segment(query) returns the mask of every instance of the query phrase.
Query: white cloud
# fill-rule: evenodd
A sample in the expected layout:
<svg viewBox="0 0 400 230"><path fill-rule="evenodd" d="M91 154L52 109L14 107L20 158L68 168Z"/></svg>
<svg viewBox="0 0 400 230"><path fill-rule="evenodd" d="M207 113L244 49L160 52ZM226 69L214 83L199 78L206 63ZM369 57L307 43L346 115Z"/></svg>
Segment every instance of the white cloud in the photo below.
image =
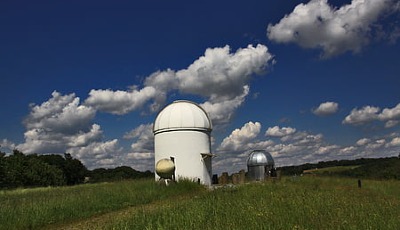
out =
<svg viewBox="0 0 400 230"><path fill-rule="evenodd" d="M385 123L385 128L391 128L398 125L400 121L398 120L390 120Z"/></svg>
<svg viewBox="0 0 400 230"><path fill-rule="evenodd" d="M209 113L215 125L223 124L229 121L234 113L243 103L249 92L249 88L248 84L254 74L260 74L266 71L267 67L274 63L273 57L268 51L267 47L260 44L256 46L249 45L245 48L239 49L235 52L231 53L230 47L226 46L221 48L208 48L203 55L193 62L188 68L176 71L169 69L165 71L158 71L149 76L145 81L145 86L149 87L153 87L157 89L157 95L154 102L151 106L151 111L157 111L165 101L168 92L176 90L181 93L202 96L208 100L200 105Z"/></svg>
<svg viewBox="0 0 400 230"><path fill-rule="evenodd" d="M137 127L124 135L124 139L133 139L134 142L132 143L130 152L126 154L124 162L135 166L135 169L142 170L142 171L154 168L154 136L152 131L153 129L153 123L149 124L142 124Z"/></svg>
<svg viewBox="0 0 400 230"><path fill-rule="evenodd" d="M199 105L206 110L210 117L214 125L226 124L227 123L231 120L233 116L235 111L239 108L244 101L249 92L249 87L244 85L243 89L243 93L232 99L218 102L214 102L208 101L201 104Z"/></svg>
<svg viewBox="0 0 400 230"><path fill-rule="evenodd" d="M339 152L340 152L340 154L346 155L350 155L354 154L354 153L357 149L357 148L353 146L349 146L349 147L342 148Z"/></svg>
<svg viewBox="0 0 400 230"><path fill-rule="evenodd" d="M268 48L264 45L258 44L256 47L249 45L245 48L238 49L235 53L231 53L230 47L226 46L221 48L208 48L203 55L196 60L186 69L175 71L169 69L165 71L157 71L145 79L145 86L150 86L163 91L168 91L177 89L184 93L199 95L207 97L225 97L232 98L242 93L243 86L247 84L253 74L260 74L264 72L269 65L273 64L273 56L268 52Z"/></svg>
<svg viewBox="0 0 400 230"><path fill-rule="evenodd" d="M381 121L385 122L385 128L390 128L395 126L399 124L400 118L400 103L395 106L396 107L390 108L385 108L381 111L379 107L367 106L360 109L354 108L348 116L346 116L342 123L345 124L356 125L360 125L368 123L374 121Z"/></svg>
<svg viewBox="0 0 400 230"><path fill-rule="evenodd" d="M387 108L383 109L381 113L379 114L378 118L383 121L390 120L392 120L391 121L400 119L400 103L393 108Z"/></svg>
<svg viewBox="0 0 400 230"><path fill-rule="evenodd" d="M352 2L339 8L335 8L329 5L327 0L312 0L305 4L302 3L296 6L294 10L283 18L275 25L269 24L267 30L267 35L270 40L282 43L295 43L304 48L321 48L325 58L337 55L348 51L355 52L359 52L362 48L370 42L371 34L373 34L374 25L383 15L393 13L392 9L395 5L397 0L352 0ZM390 31L386 36L392 36Z"/></svg>
<svg viewBox="0 0 400 230"><path fill-rule="evenodd" d="M37 153L41 154L48 153L55 154L70 153L75 157L82 161L88 168L99 167L110 167L117 166L122 162L121 149L117 139L106 141L102 141L103 135L100 125L92 123L96 112L94 108L84 105L80 105L80 99L73 94L62 95L54 90L51 98L40 105L32 105L30 113L24 121L26 129L24 134L25 142L15 146L19 150L27 154L32 153Z"/></svg>
<svg viewBox="0 0 400 230"><path fill-rule="evenodd" d="M3 139L0 143L0 151L3 151L10 152L16 148L15 142L14 144L13 142L8 140L9 139ZM3 149L5 150L2 150Z"/></svg>
<svg viewBox="0 0 400 230"><path fill-rule="evenodd" d="M106 90L91 90L88 97L85 102L85 104L94 108L101 111L108 112L114 114L122 115L135 110L142 107L145 103L156 96L157 92L155 88L151 87L145 87L140 90L133 89L129 91L120 91L122 90L113 91L108 89Z"/></svg>
<svg viewBox="0 0 400 230"><path fill-rule="evenodd" d="M93 124L92 127L89 132L84 132L80 131L76 134L67 137L68 142L68 146L75 147L83 146L87 145L92 142L98 141L102 138L102 134L103 132L98 124Z"/></svg>
<svg viewBox="0 0 400 230"><path fill-rule="evenodd" d="M144 82L144 88L140 90L134 88L129 91L95 90L91 90L84 104L101 111L122 115L141 107L149 101L152 101L149 109L153 112L158 111L164 104L169 93L175 91L185 94L195 95L204 97L207 100L202 105L210 114L214 124L217 125L225 123L230 120L235 111L242 105L249 92L249 83L253 75L264 73L268 67L274 63L273 56L268 52L268 48L264 45L258 44L257 46L249 45L245 48L241 48L232 53L229 46L218 48L208 48L203 55L186 68L177 71L169 69L155 72L146 78Z"/></svg>
<svg viewBox="0 0 400 230"><path fill-rule="evenodd" d="M378 140L374 140L376 141L367 144L365 148L369 150L374 150L380 148L384 146L386 142L384 139L380 139Z"/></svg>
<svg viewBox="0 0 400 230"><path fill-rule="evenodd" d="M356 143L358 146L362 146L368 144L371 140L367 138L361 138L363 139L359 139Z"/></svg>
<svg viewBox="0 0 400 230"><path fill-rule="evenodd" d="M75 157L79 159L83 162L85 166L89 168L106 167L106 168L119 166L118 163L123 161L120 160L121 156L121 152L122 150L119 146L117 138L109 141L103 142L93 142L85 146L81 147L71 147L66 151L70 153Z"/></svg>
<svg viewBox="0 0 400 230"><path fill-rule="evenodd" d="M380 108L378 107L368 106L366 106L361 109L356 108L351 111L350 115L346 116L344 120L343 119L343 124L359 125L367 123L377 119Z"/></svg>
<svg viewBox="0 0 400 230"><path fill-rule="evenodd" d="M395 146L400 146L400 137L394 137L390 142L389 144L388 142L388 146L390 147Z"/></svg>
<svg viewBox="0 0 400 230"><path fill-rule="evenodd" d="M142 124L128 133L127 132L124 136L125 139L135 139L135 141L131 146L132 150L136 152L153 152L154 148L154 136L152 131L153 129L153 124Z"/></svg>
<svg viewBox="0 0 400 230"><path fill-rule="evenodd" d="M101 127L95 124L91 126L91 122L95 115L95 110L89 107L79 104L80 99L73 94L66 95L62 95L54 90L51 98L40 105L32 105L30 113L24 121L24 124L27 130L24 134L25 142L16 146L20 150L25 153L64 153L69 146L84 145L91 140L97 140L101 135Z"/></svg>
<svg viewBox="0 0 400 230"><path fill-rule="evenodd" d="M248 149L267 149L269 147L274 145L275 143L274 141L270 140L267 140L263 141L255 141L247 144Z"/></svg>
<svg viewBox="0 0 400 230"><path fill-rule="evenodd" d="M329 145L325 146L321 146L317 149L316 153L319 154L327 154L332 152L340 148L340 146L336 145Z"/></svg>
<svg viewBox="0 0 400 230"><path fill-rule="evenodd" d="M234 151L247 150L247 144L254 140L258 135L260 133L261 125L259 122L249 122L239 129L235 129L229 136L224 139L218 149L218 151Z"/></svg>
<svg viewBox="0 0 400 230"><path fill-rule="evenodd" d="M26 128L31 130L36 129L42 129L46 132L54 132L73 133L87 126L95 116L95 110L89 107L83 105L79 105L80 99L73 94L66 95L62 95L55 90L52 94L52 98L40 105L35 105L31 106L31 111L27 118L24 121Z"/></svg>
<svg viewBox="0 0 400 230"><path fill-rule="evenodd" d="M280 128L279 126L275 126L273 127L269 127L266 132L265 134L266 136L277 137L282 137L290 135L296 132L296 129L294 128L288 127L284 127Z"/></svg>
<svg viewBox="0 0 400 230"><path fill-rule="evenodd" d="M313 113L318 116L326 116L331 115L337 112L338 110L338 103L334 102L324 102L326 103L321 103L318 107L318 108L312 110Z"/></svg>
<svg viewBox="0 0 400 230"><path fill-rule="evenodd" d="M246 48L238 49L234 54L230 53L230 47L226 46L222 48L207 49L204 55L198 59L186 69L177 71L176 76L179 80L179 88L181 92L209 97L214 102L220 102L223 100L235 98L243 93L243 88L249 81L253 74L260 74L264 72L266 68L272 60L272 56L268 51L267 47L259 44L255 47L249 44Z"/></svg>
<svg viewBox="0 0 400 230"><path fill-rule="evenodd" d="M131 152L133 153L128 153L127 156L128 159L140 160L147 159L154 159L154 153L152 152Z"/></svg>

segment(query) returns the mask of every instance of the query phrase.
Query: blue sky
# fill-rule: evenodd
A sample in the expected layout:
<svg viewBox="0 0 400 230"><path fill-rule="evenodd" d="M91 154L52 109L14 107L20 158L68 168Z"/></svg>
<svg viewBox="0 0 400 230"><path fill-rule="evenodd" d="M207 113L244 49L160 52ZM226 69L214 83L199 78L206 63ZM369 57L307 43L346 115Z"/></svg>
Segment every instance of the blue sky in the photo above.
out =
<svg viewBox="0 0 400 230"><path fill-rule="evenodd" d="M367 0L257 1L206 1L191 3L184 1L147 1L143 3L100 1L61 2L47 1L1 1L0 6L0 88L1 92L0 135L1 150L8 153L16 148L26 153L70 153L81 160L90 168L128 165L139 170L153 170L153 139L151 127L157 113L164 106L177 99L192 99L208 111L213 123L213 152L218 155L213 162L214 172L234 172L246 167L246 155L253 149L265 149L271 152L278 166L337 159L396 156L400 153L400 60L399 56L400 12L398 0Z"/></svg>

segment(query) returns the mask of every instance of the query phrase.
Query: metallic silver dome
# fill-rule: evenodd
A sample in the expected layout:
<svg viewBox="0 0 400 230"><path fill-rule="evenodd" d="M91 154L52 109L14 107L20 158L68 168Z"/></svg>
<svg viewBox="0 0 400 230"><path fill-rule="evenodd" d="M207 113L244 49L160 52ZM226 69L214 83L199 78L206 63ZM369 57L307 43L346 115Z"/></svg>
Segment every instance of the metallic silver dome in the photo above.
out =
<svg viewBox="0 0 400 230"><path fill-rule="evenodd" d="M250 154L247 161L247 166L269 166L274 167L274 161L271 155L271 154L264 150L255 150L250 153Z"/></svg>

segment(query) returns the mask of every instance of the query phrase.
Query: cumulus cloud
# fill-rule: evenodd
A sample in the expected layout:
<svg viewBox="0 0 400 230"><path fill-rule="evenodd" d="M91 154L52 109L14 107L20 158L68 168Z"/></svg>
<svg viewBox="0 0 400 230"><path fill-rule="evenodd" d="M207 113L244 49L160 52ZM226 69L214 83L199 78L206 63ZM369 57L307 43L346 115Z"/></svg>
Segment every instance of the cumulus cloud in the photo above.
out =
<svg viewBox="0 0 400 230"><path fill-rule="evenodd" d="M378 112L380 111L380 107L366 106L358 110L357 108L353 109L349 115L345 117L345 118L342 123L345 124L359 125L367 123L377 119L378 117Z"/></svg>
<svg viewBox="0 0 400 230"><path fill-rule="evenodd" d="M334 102L326 102L322 103L316 108L312 110L313 113L318 116L326 116L331 115L337 112L339 107L338 103Z"/></svg>
<svg viewBox="0 0 400 230"><path fill-rule="evenodd" d="M395 0L383 0L379 1L373 0L352 0L350 4L344 5L339 8L335 8L329 4L327 0L312 0L305 4L301 3L294 8L293 12L283 18L275 25L269 24L267 30L267 35L270 40L281 43L295 43L304 48L318 48L323 50L322 56L326 58L334 56L349 51L355 53L360 51L363 47L369 43L373 33L380 33L391 39L394 28L388 29L388 32L382 31L375 31L377 27L375 25L383 16L394 12L393 8L399 3Z"/></svg>
<svg viewBox="0 0 400 230"><path fill-rule="evenodd" d="M0 143L0 152L3 148L4 150L2 151L10 152L16 148L15 142L14 144L12 141L11 141L7 139L3 139Z"/></svg>
<svg viewBox="0 0 400 230"><path fill-rule="evenodd" d="M223 140L219 148L218 147L218 151L233 151L244 150L246 149L246 145L256 138L260 132L261 128L261 124L258 122L249 122L239 129L235 129L230 135Z"/></svg>
<svg viewBox="0 0 400 230"><path fill-rule="evenodd" d="M273 127L269 127L266 132L265 134L266 136L277 137L283 137L289 135L290 135L296 132L296 129L294 128L288 127L284 127L280 128L279 126L275 126Z"/></svg>
<svg viewBox="0 0 400 230"><path fill-rule="evenodd" d="M389 147L396 146L400 146L400 137L394 137L388 144Z"/></svg>
<svg viewBox="0 0 400 230"><path fill-rule="evenodd" d="M200 105L210 114L213 121L216 125L225 123L230 120L237 108L241 106L249 92L249 88L248 84L253 75L264 73L268 67L274 63L273 57L268 51L267 47L260 44L256 46L250 45L245 48L238 49L236 52L232 53L229 46L213 48L208 48L203 55L193 62L188 68L176 71L169 69L165 71L159 71L149 76L145 81L145 86L157 88L157 95L154 102L151 106L152 110L159 109L164 102L169 91L176 90L184 94L198 95L204 97L207 101Z"/></svg>
<svg viewBox="0 0 400 230"><path fill-rule="evenodd" d="M210 117L214 125L226 124L227 123L231 120L233 116L235 111L239 108L244 101L249 92L249 88L247 85L243 87L243 91L241 95L239 95L234 98L228 100L217 102L208 101L201 104L199 105L206 110Z"/></svg>
<svg viewBox="0 0 400 230"><path fill-rule="evenodd" d="M51 132L74 133L86 127L94 117L96 111L89 107L80 104L80 98L75 96L75 94L63 95L56 91L52 92L52 98L40 105L32 105L30 113L24 121L26 128L30 130L41 129L46 132Z"/></svg>
<svg viewBox="0 0 400 230"><path fill-rule="evenodd" d="M132 150L136 152L152 152L154 148L154 136L152 131L153 129L153 124L141 124L141 125L127 133L124 136L125 139L134 139L135 141L131 146Z"/></svg>
<svg viewBox="0 0 400 230"><path fill-rule="evenodd" d="M356 125L360 125L368 123L374 121L381 121L385 122L385 128L390 128L395 126L399 124L400 118L400 103L395 106L396 107L390 108L385 108L381 111L379 107L370 106L366 106L360 109L354 108L348 116L346 116L342 123L345 124Z"/></svg>
<svg viewBox="0 0 400 230"><path fill-rule="evenodd" d="M325 145L327 146L322 146L318 147L317 151L316 149L316 154L322 155L324 154L328 154L334 152L341 147L337 145Z"/></svg>
<svg viewBox="0 0 400 230"><path fill-rule="evenodd" d="M43 154L48 153L55 154L70 153L75 157L79 159L88 167L104 167L117 164L119 154L121 154L121 149L118 145L118 140L116 139L109 141L103 141L103 132L98 124L93 123L96 110L89 106L80 104L80 98L72 94L63 95L57 91L53 91L51 98L39 105L31 105L31 111L24 121L26 129L24 134L25 142L14 146L25 153L36 153Z"/></svg>
<svg viewBox="0 0 400 230"><path fill-rule="evenodd" d="M119 164L123 162L121 159L122 157L122 150L118 143L117 138L112 140L103 142L92 142L85 146L79 147L73 147L68 149L68 152L72 153L74 157L76 157L82 161L86 167L91 168L95 168L102 167L109 168L119 166Z"/></svg>
<svg viewBox="0 0 400 230"><path fill-rule="evenodd" d="M176 91L185 94L200 96L207 100L201 105L209 112L214 124L216 125L225 123L230 120L237 108L241 106L249 93L249 83L253 75L265 73L268 67L274 63L273 55L269 53L268 48L263 45L259 44L255 46L251 45L232 52L229 46L206 49L205 53L191 64L185 69L177 70L168 69L164 71L156 71L144 79L144 87L139 90L137 86L128 91L101 90L91 90L84 104L100 111L121 115L139 109L147 103L152 102L149 106L151 112L159 111L164 104L167 98L169 93Z"/></svg>
<svg viewBox="0 0 400 230"><path fill-rule="evenodd" d="M101 129L100 125L96 124L93 124L89 132L78 131L80 132L70 136L66 136L67 144L68 146L75 147L84 146L92 142L98 141L101 140L103 131Z"/></svg>
<svg viewBox="0 0 400 230"><path fill-rule="evenodd" d="M381 113L379 114L378 118L383 121L390 120L388 121L392 121L400 119L400 102L398 105L393 108L387 108L383 109Z"/></svg>
<svg viewBox="0 0 400 230"><path fill-rule="evenodd" d="M385 145L386 141L385 139L380 139L376 140L367 144L365 148L369 150L373 150L383 147Z"/></svg>
<svg viewBox="0 0 400 230"><path fill-rule="evenodd" d="M204 55L191 64L188 68L177 72L176 76L179 80L179 88L183 93L187 93L199 95L211 98L211 100L219 102L223 100L234 98L238 95L242 94L243 88L249 81L253 74L262 74L273 57L268 51L267 47L259 44L255 47L250 45L242 49L238 49L234 54L230 53L230 47L226 46L221 48L207 49Z"/></svg>
<svg viewBox="0 0 400 230"><path fill-rule="evenodd" d="M371 140L367 138L363 138L361 139L360 139L355 143L359 146L363 146L369 143Z"/></svg>
<svg viewBox="0 0 400 230"><path fill-rule="evenodd" d="M41 153L61 153L65 152L67 147L76 145L85 144L83 142L96 139L101 135L100 126L96 125L92 126L91 122L95 115L95 110L89 107L80 104L80 99L73 94L66 95L62 95L58 92L54 91L51 98L40 105L32 105L30 113L24 121L24 124L27 130L24 134L25 142L16 146L20 150L26 153L32 153L36 152Z"/></svg>
<svg viewBox="0 0 400 230"><path fill-rule="evenodd" d="M129 91L120 91L122 90L113 91L108 89L106 90L91 90L88 97L85 101L85 105L90 106L96 109L101 111L119 115L125 114L141 107L148 101L156 96L157 92L155 88L151 87L145 87L140 90L135 89L135 88Z"/></svg>
<svg viewBox="0 0 400 230"><path fill-rule="evenodd" d="M153 123L149 124L142 124L137 127L124 135L124 139L133 139L133 143L131 145L131 150L126 154L126 158L125 162L130 162L131 165L135 165L135 168L139 170L146 170L150 169L154 167L154 136L152 131L153 129Z"/></svg>
<svg viewBox="0 0 400 230"><path fill-rule="evenodd" d="M356 150L357 150L357 148L353 146L348 146L350 147L347 147L340 149L339 154L346 155L353 155Z"/></svg>

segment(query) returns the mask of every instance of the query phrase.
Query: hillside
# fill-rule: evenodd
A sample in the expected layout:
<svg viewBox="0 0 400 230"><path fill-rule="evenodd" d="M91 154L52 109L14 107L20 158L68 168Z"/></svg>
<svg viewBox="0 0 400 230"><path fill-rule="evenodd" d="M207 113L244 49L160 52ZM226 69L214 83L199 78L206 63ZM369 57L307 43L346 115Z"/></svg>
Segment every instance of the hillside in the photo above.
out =
<svg viewBox="0 0 400 230"><path fill-rule="evenodd" d="M311 163L295 166L291 166L281 167L277 169L281 171L282 175L300 175L304 173L309 173L318 175L335 176L341 176L362 178L377 179L393 179L400 180L400 159L397 157L390 157L388 158L364 158L353 160L339 160L323 162L319 162L314 164L309 164Z"/></svg>

